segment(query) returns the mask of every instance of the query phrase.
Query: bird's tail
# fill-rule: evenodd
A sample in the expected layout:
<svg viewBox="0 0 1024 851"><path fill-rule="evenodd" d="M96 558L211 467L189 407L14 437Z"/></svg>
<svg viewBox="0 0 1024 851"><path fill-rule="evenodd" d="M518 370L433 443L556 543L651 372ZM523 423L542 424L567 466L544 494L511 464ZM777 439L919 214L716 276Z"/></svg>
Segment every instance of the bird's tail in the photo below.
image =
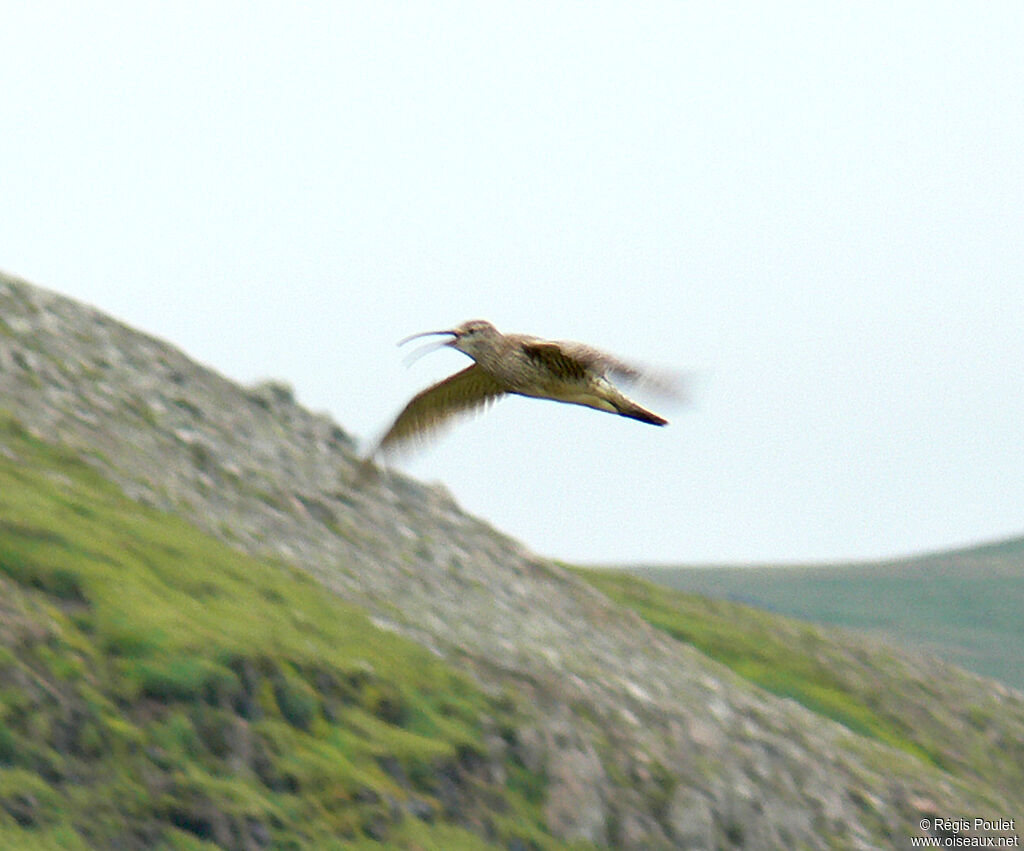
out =
<svg viewBox="0 0 1024 851"><path fill-rule="evenodd" d="M668 421L660 416L644 408L626 397L614 401L617 411L620 415L653 425L662 426L666 425Z"/></svg>

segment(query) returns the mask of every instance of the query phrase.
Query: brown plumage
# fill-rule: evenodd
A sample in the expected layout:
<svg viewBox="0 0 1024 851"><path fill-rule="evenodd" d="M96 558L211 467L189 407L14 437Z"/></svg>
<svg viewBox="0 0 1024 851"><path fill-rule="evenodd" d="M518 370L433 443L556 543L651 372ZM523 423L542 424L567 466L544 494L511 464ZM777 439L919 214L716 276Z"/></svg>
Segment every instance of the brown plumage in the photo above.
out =
<svg viewBox="0 0 1024 851"><path fill-rule="evenodd" d="M418 393L403 409L367 457L367 461L380 452L390 452L416 439L425 439L456 417L477 411L507 393L585 406L660 426L668 421L628 398L609 380L611 375L631 382L647 384L667 395L680 395L680 384L675 378L653 374L583 344L563 341L548 341L527 335L501 333L491 324L483 320L472 320L450 330L411 335L399 344L428 335L451 335L451 339L442 344L466 353L475 363Z"/></svg>

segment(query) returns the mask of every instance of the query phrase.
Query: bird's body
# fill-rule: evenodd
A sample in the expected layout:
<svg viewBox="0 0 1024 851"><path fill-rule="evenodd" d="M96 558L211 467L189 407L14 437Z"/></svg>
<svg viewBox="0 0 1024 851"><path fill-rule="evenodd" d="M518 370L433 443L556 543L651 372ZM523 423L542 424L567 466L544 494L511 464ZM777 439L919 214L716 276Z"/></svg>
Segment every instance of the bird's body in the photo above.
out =
<svg viewBox="0 0 1024 851"><path fill-rule="evenodd" d="M442 345L455 348L471 357L475 363L419 393L406 405L370 455L394 449L413 439L425 437L457 415L474 411L508 393L584 406L660 426L668 423L665 419L643 408L620 391L609 379L610 374L634 381L650 379L646 372L583 344L563 341L549 341L523 334L503 334L485 320L472 320L451 330L414 335L401 342L432 334L449 334L453 337ZM655 381L664 391L669 389L666 381Z"/></svg>
<svg viewBox="0 0 1024 851"><path fill-rule="evenodd" d="M597 363L599 353L580 344L565 342L551 342L527 335L502 335L496 347L479 350L474 357L478 366L505 386L508 393L580 405L635 418L658 425L664 425L666 421L654 414L645 411L619 391L604 375L605 370Z"/></svg>

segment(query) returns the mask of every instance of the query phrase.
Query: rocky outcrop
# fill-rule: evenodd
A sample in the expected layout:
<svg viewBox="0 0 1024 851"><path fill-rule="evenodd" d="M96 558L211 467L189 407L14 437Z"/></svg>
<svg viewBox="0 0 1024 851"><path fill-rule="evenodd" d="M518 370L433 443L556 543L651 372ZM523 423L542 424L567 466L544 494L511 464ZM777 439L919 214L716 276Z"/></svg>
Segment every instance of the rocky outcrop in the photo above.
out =
<svg viewBox="0 0 1024 851"><path fill-rule="evenodd" d="M847 729L789 700L769 695L691 648L659 632L567 572L462 511L444 491L387 471L360 488L353 484L358 465L353 440L325 415L307 412L282 382L243 388L192 361L168 344L130 329L98 312L10 277L0 277L0 404L37 435L72 447L137 500L172 511L245 551L276 556L310 572L332 591L367 608L379 623L413 638L474 675L486 688L514 695L532 721L493 747L515 749L524 767L547 777L546 818L558 835L618 848L904 848L923 815L1010 817L1023 811L1024 795L997 782L979 783ZM1024 697L959 671L956 675L994 705L993 716L1024 726ZM945 706L941 680L932 685L934 705L947 713L952 736L965 716ZM978 734L979 747L1007 740L1006 727ZM944 671L944 667L914 659L905 667Z"/></svg>

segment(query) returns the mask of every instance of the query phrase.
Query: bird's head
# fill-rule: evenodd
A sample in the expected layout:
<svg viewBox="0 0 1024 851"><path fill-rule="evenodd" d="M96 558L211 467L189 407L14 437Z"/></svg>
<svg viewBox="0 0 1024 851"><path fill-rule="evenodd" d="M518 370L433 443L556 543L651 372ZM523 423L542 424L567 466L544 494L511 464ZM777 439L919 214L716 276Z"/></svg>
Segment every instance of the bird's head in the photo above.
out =
<svg viewBox="0 0 1024 851"><path fill-rule="evenodd" d="M479 351L487 346L499 333L495 327L489 321L476 319L467 321L452 329L440 331L424 332L412 335L403 339L398 345L403 345L409 341L427 336L442 335L450 335L450 339L429 347L428 351L445 346L454 348L472 357Z"/></svg>

